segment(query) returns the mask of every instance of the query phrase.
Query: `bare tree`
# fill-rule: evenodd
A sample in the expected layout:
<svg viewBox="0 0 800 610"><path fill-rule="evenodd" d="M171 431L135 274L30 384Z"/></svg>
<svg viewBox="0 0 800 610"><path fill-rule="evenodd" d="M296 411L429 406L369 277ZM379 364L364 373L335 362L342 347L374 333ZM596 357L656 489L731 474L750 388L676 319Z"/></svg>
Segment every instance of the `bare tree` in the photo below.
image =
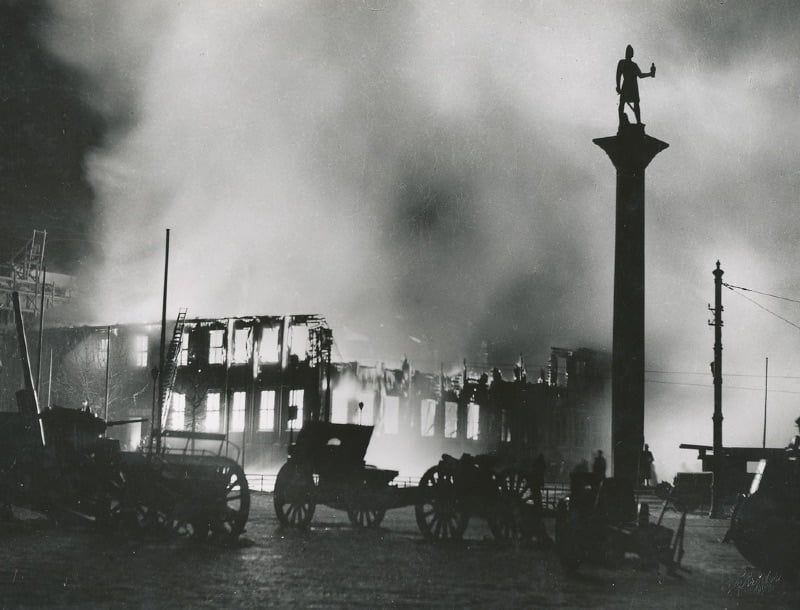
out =
<svg viewBox="0 0 800 610"><path fill-rule="evenodd" d="M108 418L113 419L128 416L127 410L135 406L137 396L141 395L149 386L148 371L140 372L131 361L126 339L112 334L110 351L107 355L106 333L93 332L77 339L58 362L53 381L53 393L56 402L61 402L67 407L89 406L96 414L101 415L106 399L106 358L110 355L108 382Z"/></svg>

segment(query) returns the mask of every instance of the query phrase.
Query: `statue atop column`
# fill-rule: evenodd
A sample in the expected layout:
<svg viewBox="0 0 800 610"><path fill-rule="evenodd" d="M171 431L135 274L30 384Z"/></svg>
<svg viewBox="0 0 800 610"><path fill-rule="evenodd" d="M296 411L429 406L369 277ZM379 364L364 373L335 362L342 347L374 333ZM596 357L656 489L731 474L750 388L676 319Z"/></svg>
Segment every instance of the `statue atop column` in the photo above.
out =
<svg viewBox="0 0 800 610"><path fill-rule="evenodd" d="M629 104L634 112L637 124L641 124L638 84L638 78L655 77L655 64L651 64L650 73L642 73L637 64L632 60L634 53L632 46L627 45L625 57L618 62L616 77L616 90L620 97L619 106L618 110L620 127L629 123L627 116L624 111L624 104Z"/></svg>

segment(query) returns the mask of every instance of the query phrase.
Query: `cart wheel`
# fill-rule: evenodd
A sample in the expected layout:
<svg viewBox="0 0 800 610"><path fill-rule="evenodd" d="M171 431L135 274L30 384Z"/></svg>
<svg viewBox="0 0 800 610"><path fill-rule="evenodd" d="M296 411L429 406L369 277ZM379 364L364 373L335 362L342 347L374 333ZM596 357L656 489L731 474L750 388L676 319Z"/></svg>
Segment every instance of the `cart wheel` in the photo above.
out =
<svg viewBox="0 0 800 610"><path fill-rule="evenodd" d="M351 509L347 508L348 517L352 525L357 528L375 528L379 527L385 515L385 509L359 509L361 508Z"/></svg>
<svg viewBox="0 0 800 610"><path fill-rule="evenodd" d="M504 542L520 542L523 537L521 528L523 496L529 488L526 478L512 469L507 469L498 475L492 477L496 487L494 496L491 500L487 517L487 523L495 539Z"/></svg>
<svg viewBox="0 0 800 610"><path fill-rule="evenodd" d="M534 537L544 544L551 542L544 527L541 508L537 495L534 491L527 476L513 468L507 468L497 477L498 491L497 502L488 519L488 524L494 536L498 540L517 543L529 541Z"/></svg>
<svg viewBox="0 0 800 610"><path fill-rule="evenodd" d="M427 470L420 481L419 488L421 498L415 506L415 515L418 526L424 537L431 540L456 540L461 539L469 521L469 516L462 508L457 496L452 474L442 472L438 465Z"/></svg>
<svg viewBox="0 0 800 610"><path fill-rule="evenodd" d="M273 498L274 507L280 523L285 526L304 528L309 525L313 517L316 505L315 500L315 487L312 474L294 464L289 462L282 467L277 476Z"/></svg>
<svg viewBox="0 0 800 610"><path fill-rule="evenodd" d="M227 539L235 539L243 532L249 516L250 500L249 486L242 468L236 463L231 460L219 468L218 472L223 478L225 486L224 493L220 498L221 505L218 512L210 522L211 531L215 535L221 536Z"/></svg>

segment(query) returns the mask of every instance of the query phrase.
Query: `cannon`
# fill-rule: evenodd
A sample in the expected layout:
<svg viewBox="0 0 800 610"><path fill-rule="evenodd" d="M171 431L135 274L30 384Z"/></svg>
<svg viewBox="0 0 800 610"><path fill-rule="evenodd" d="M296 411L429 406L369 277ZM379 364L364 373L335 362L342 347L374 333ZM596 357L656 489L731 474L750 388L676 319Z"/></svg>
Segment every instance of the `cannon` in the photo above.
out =
<svg viewBox="0 0 800 610"><path fill-rule="evenodd" d="M311 524L317 504L326 505L339 510L345 510L352 525L358 528L378 528L388 509L410 505L416 500L417 487L402 488L392 484L399 471L381 469L366 464L364 459L373 431L372 426L323 422L307 422L299 432L295 443L290 447L288 460L278 472L273 497L274 508L281 525L303 528Z"/></svg>
<svg viewBox="0 0 800 610"><path fill-rule="evenodd" d="M474 456L464 453L459 460L445 453L438 464L427 469L420 482L419 498L415 507L415 515L418 526L425 538L436 541L456 540L461 539L467 527L471 516L478 516L486 519L491 532L497 540L507 542L523 542L535 538L543 544L549 544L550 540L544 527L540 492L531 485L532 478L524 469L497 456L485 454Z"/></svg>
<svg viewBox="0 0 800 610"><path fill-rule="evenodd" d="M609 478L599 479L593 473L573 473L571 477L570 494L557 503L555 521L555 541L557 554L562 565L567 572L574 572L584 561L614 567L621 565L626 553L637 554L645 567L653 567L663 563L671 573L679 567L683 552L683 534L685 529L686 511L682 516L676 533L659 522L651 523L648 504L637 505L631 482L620 478Z"/></svg>
<svg viewBox="0 0 800 610"><path fill-rule="evenodd" d="M775 571L781 573L796 573L800 565L800 471L800 460L796 451L787 451L785 456L761 460L748 493L740 495L732 514L730 526L725 539L733 542L743 557L759 569Z"/></svg>
<svg viewBox="0 0 800 610"><path fill-rule="evenodd" d="M20 505L44 512L57 518L72 514L94 520L103 520L108 514L109 496L113 492L111 482L118 467L120 454L118 442L103 437L107 425L105 421L85 411L55 406L40 410L30 368L27 344L18 293L13 292L13 300L24 385L16 394L18 411L0 414L0 504L7 515L11 505Z"/></svg>
<svg viewBox="0 0 800 610"><path fill-rule="evenodd" d="M17 394L19 413L2 413L0 419L0 504L25 506L60 519L69 514L101 522L108 517L108 508L113 489L112 480L119 467L120 453L118 441L101 437L107 427L104 421L85 411L54 406L43 410L41 415L31 414L29 398L24 389Z"/></svg>

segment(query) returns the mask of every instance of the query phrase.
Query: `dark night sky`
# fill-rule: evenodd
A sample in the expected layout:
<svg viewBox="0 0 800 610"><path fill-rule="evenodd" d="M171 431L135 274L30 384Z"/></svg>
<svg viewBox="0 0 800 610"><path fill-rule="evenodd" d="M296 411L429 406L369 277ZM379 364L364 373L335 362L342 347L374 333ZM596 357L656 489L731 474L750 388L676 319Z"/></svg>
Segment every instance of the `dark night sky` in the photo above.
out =
<svg viewBox="0 0 800 610"><path fill-rule="evenodd" d="M94 205L92 189L88 182L84 166L85 153L101 141L105 122L83 101L84 89L79 73L60 62L45 47L41 38L41 27L48 21L49 11L43 2L4 0L0 5L0 55L2 63L0 74L0 139L0 212L3 221L0 225L0 260L9 260L32 235L33 229L47 229L46 263L53 271L76 272L81 262L90 254L93 237L90 230Z"/></svg>

